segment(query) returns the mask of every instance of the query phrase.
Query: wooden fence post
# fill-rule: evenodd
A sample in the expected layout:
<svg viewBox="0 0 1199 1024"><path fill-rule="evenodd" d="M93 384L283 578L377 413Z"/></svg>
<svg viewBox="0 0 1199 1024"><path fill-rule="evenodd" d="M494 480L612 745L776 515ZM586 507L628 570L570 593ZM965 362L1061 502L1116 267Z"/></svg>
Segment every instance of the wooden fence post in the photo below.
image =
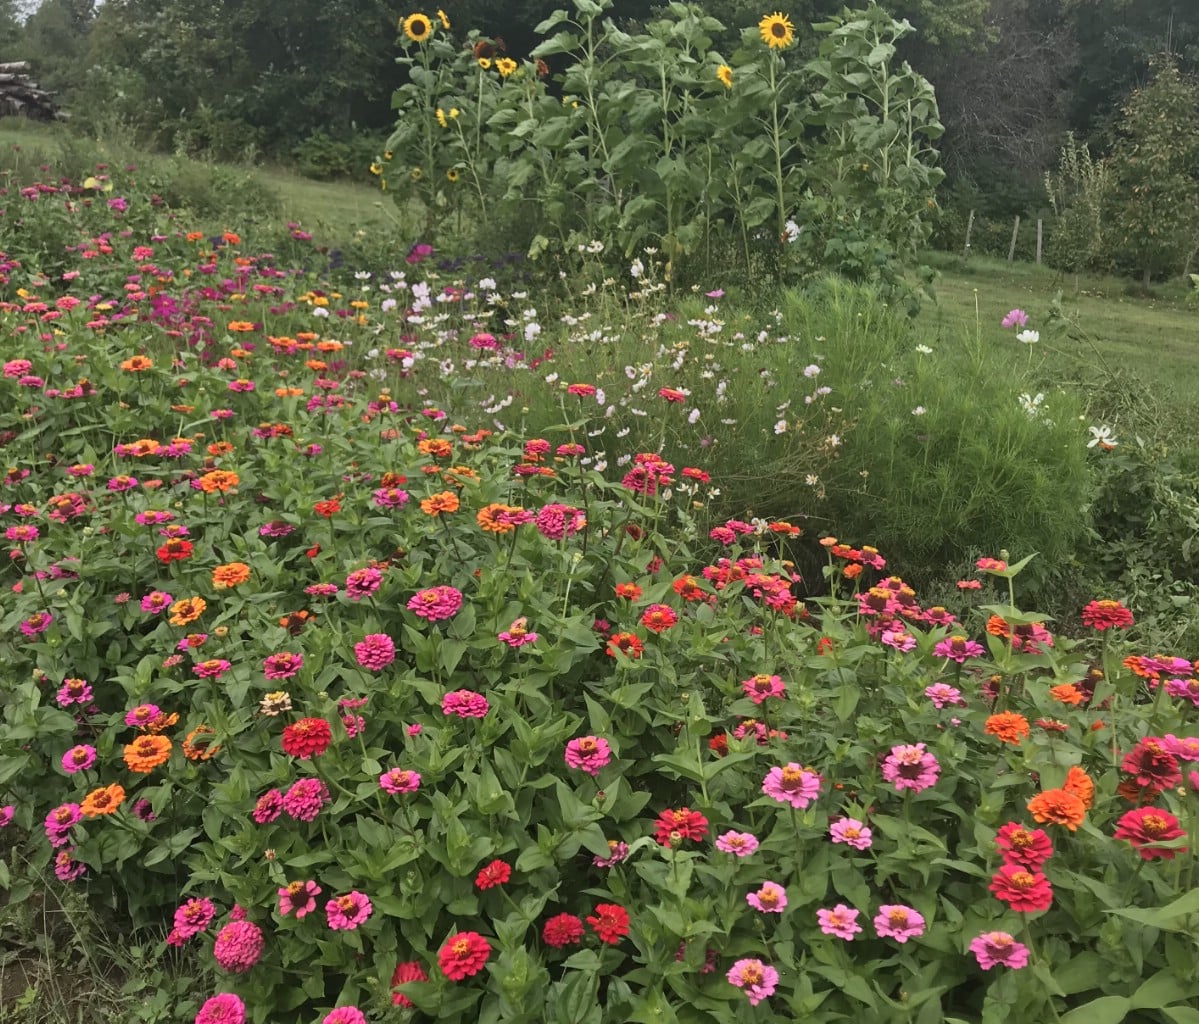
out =
<svg viewBox="0 0 1199 1024"><path fill-rule="evenodd" d="M1021 219L1019 215L1016 215L1009 248L1008 261L1013 262L1016 248L1018 232Z"/></svg>
<svg viewBox="0 0 1199 1024"><path fill-rule="evenodd" d="M1043 223L1042 219L1038 217L1037 224L1036 262L1039 266L1042 261Z"/></svg>
<svg viewBox="0 0 1199 1024"><path fill-rule="evenodd" d="M963 259L968 258L970 253L970 240L972 229L975 211L971 209L968 220L963 251Z"/></svg>

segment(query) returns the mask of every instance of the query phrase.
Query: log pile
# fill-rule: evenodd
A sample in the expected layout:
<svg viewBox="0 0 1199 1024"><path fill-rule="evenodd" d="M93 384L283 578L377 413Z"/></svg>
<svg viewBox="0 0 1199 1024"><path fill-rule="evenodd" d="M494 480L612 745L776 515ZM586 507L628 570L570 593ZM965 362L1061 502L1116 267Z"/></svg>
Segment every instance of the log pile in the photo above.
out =
<svg viewBox="0 0 1199 1024"><path fill-rule="evenodd" d="M0 63L0 116L24 116L36 120L49 121L64 118L65 114L60 111L51 93L40 88L38 84L29 77L30 67L28 62L16 62Z"/></svg>

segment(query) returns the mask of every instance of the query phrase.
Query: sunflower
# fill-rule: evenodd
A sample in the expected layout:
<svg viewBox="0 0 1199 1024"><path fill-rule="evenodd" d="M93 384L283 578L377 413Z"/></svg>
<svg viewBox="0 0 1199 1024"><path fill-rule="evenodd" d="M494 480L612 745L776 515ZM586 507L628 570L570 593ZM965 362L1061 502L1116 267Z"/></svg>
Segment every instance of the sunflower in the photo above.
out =
<svg viewBox="0 0 1199 1024"><path fill-rule="evenodd" d="M518 66L516 61L507 57L497 58L495 63L498 71L502 77L506 78L516 71Z"/></svg>
<svg viewBox="0 0 1199 1024"><path fill-rule="evenodd" d="M404 33L411 41L419 43L427 41L432 34L432 21L424 13L414 13L403 20L402 26Z"/></svg>
<svg viewBox="0 0 1199 1024"><path fill-rule="evenodd" d="M762 18L758 25L763 42L771 49L785 49L794 41L794 26L789 17L779 11L768 15Z"/></svg>
<svg viewBox="0 0 1199 1024"><path fill-rule="evenodd" d="M414 182L421 180L423 175L423 171L421 167L417 166L412 168L409 173L410 179Z"/></svg>
<svg viewBox="0 0 1199 1024"><path fill-rule="evenodd" d="M443 29L447 31L451 29L451 24L444 10L439 9L435 12Z"/></svg>
<svg viewBox="0 0 1199 1024"><path fill-rule="evenodd" d="M446 171L446 177L449 182L456 183L459 179L459 171L455 168L451 168Z"/></svg>
<svg viewBox="0 0 1199 1024"><path fill-rule="evenodd" d="M733 71L731 67L721 63L716 72L716 77L727 89L731 89L733 85Z"/></svg>
<svg viewBox="0 0 1199 1024"><path fill-rule="evenodd" d="M478 66L485 71L489 70L491 66L491 60L486 57L479 57L477 60Z"/></svg>

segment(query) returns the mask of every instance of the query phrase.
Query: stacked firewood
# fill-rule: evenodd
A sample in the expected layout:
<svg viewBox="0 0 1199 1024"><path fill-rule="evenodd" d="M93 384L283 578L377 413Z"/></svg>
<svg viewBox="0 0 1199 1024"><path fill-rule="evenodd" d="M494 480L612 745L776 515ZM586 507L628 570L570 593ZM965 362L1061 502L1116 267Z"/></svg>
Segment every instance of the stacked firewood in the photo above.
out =
<svg viewBox="0 0 1199 1024"><path fill-rule="evenodd" d="M30 69L28 62L18 62L0 63L0 116L24 116L32 119L47 121L66 117L58 108L52 94L40 88L38 84L29 77Z"/></svg>

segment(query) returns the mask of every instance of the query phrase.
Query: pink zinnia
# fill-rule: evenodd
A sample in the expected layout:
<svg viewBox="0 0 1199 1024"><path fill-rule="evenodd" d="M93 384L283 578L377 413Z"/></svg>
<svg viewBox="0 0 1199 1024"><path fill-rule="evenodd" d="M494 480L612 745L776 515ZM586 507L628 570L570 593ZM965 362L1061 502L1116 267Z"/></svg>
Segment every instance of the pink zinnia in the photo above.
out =
<svg viewBox="0 0 1199 1024"><path fill-rule="evenodd" d="M782 698L785 694L785 684L779 675L761 673L744 680L741 685L746 695L756 704L760 704L768 698Z"/></svg>
<svg viewBox="0 0 1199 1024"><path fill-rule="evenodd" d="M76 678L66 678L56 694L56 700L60 707L65 707L75 704L85 705L91 702L93 698L93 691L87 680Z"/></svg>
<svg viewBox="0 0 1199 1024"><path fill-rule="evenodd" d="M745 991L751 1005L756 1005L773 994L779 979L778 970L756 958L746 958L736 962L726 976L729 982Z"/></svg>
<svg viewBox="0 0 1199 1024"><path fill-rule="evenodd" d="M925 932L925 919L915 909L902 905L883 905L874 919L875 928L879 937L890 937L901 943L905 943L911 938L918 937Z"/></svg>
<svg viewBox="0 0 1199 1024"><path fill-rule="evenodd" d="M209 898L192 898L179 907L174 914L174 929L183 940L190 938L206 929L216 915L216 907Z"/></svg>
<svg viewBox="0 0 1199 1024"><path fill-rule="evenodd" d="M257 799L252 815L255 822L259 824L265 824L275 821L280 815L284 809L283 796L278 789L272 788Z"/></svg>
<svg viewBox="0 0 1199 1024"><path fill-rule="evenodd" d="M747 895L746 900L749 905L760 912L781 914L787 905L787 899L785 889L773 881L765 881L759 890Z"/></svg>
<svg viewBox="0 0 1199 1024"><path fill-rule="evenodd" d="M382 571L372 567L352 571L348 575L345 582L345 589L347 597L354 602L373 595L379 588L383 577Z"/></svg>
<svg viewBox="0 0 1199 1024"><path fill-rule="evenodd" d="M1001 965L1016 969L1025 967L1029 959L1029 947L1017 942L1009 933L995 931L981 934L971 942L969 948L975 955L979 964L986 971L997 965Z"/></svg>
<svg viewBox="0 0 1199 1024"><path fill-rule="evenodd" d="M222 659L209 659L209 660L193 665L193 673L200 678L218 678L231 669L231 664L228 660Z"/></svg>
<svg viewBox="0 0 1199 1024"><path fill-rule="evenodd" d="M279 914L286 916L294 910L296 919L300 920L315 909L316 903L315 897L323 891L313 880L291 882L285 887L279 888L277 892Z"/></svg>
<svg viewBox="0 0 1199 1024"><path fill-rule="evenodd" d="M851 940L853 935L862 931L862 927L857 923L858 911L843 904L839 904L832 909L818 909L817 914L821 930L824 934L833 935L845 940Z"/></svg>
<svg viewBox="0 0 1199 1024"><path fill-rule="evenodd" d="M379 776L379 786L390 794L401 794L414 792L419 789L421 778L420 774L412 771L398 768L393 768Z"/></svg>
<svg viewBox="0 0 1199 1024"><path fill-rule="evenodd" d="M484 718L489 710L489 703L483 695L472 691L463 689L446 694L442 701L442 712L447 715L455 715L461 718Z"/></svg>
<svg viewBox="0 0 1199 1024"><path fill-rule="evenodd" d="M246 1017L244 1002L236 995L231 993L220 993L207 999L194 1019L194 1024L244 1024Z"/></svg>
<svg viewBox="0 0 1199 1024"><path fill-rule="evenodd" d="M586 517L583 511L575 507L558 503L551 503L538 511L534 520L537 530L550 539L560 541L575 534L586 526Z"/></svg>
<svg viewBox="0 0 1199 1024"><path fill-rule="evenodd" d="M843 818L830 825L830 835L833 843L848 845L858 850L864 850L870 848L872 844L872 830L859 820L852 818Z"/></svg>
<svg viewBox="0 0 1199 1024"><path fill-rule="evenodd" d="M157 719L161 713L160 708L154 704L147 703L139 705L127 712L124 721L126 726L144 728Z"/></svg>
<svg viewBox="0 0 1199 1024"><path fill-rule="evenodd" d="M80 805L76 803L64 803L47 814L44 823L44 829L47 837L52 847L60 847L66 845L70 842L70 833L74 826L83 819Z"/></svg>
<svg viewBox="0 0 1199 1024"><path fill-rule="evenodd" d="M500 632L496 638L514 648L518 648L537 641L538 633L527 630L527 618L521 617L513 622L508 630Z"/></svg>
<svg viewBox="0 0 1199 1024"><path fill-rule="evenodd" d="M173 603L174 599L169 593L155 590L148 594L141 599L140 606L142 611L150 613L159 613L165 611Z"/></svg>
<svg viewBox="0 0 1199 1024"><path fill-rule="evenodd" d="M334 930L354 930L372 914L372 903L364 893L352 891L346 895L331 899L326 904L326 914L329 927Z"/></svg>
<svg viewBox="0 0 1199 1024"><path fill-rule="evenodd" d="M353 1006L338 1007L323 1018L322 1024L367 1024L367 1019L360 1009Z"/></svg>
<svg viewBox="0 0 1199 1024"><path fill-rule="evenodd" d="M780 802L789 803L795 808L804 809L820 795L820 776L803 768L799 764L791 763L786 766L771 768L762 785L762 792Z"/></svg>
<svg viewBox="0 0 1199 1024"><path fill-rule="evenodd" d="M289 652L279 652L266 657L263 662L263 667L265 678L270 680L291 678L297 674L303 665L304 660L302 655Z"/></svg>
<svg viewBox="0 0 1199 1024"><path fill-rule="evenodd" d="M719 836L715 842L716 848L722 852L731 854L737 857L745 857L755 853L760 843L753 834L734 831L729 831Z"/></svg>
<svg viewBox="0 0 1199 1024"><path fill-rule="evenodd" d="M985 649L976 642L959 635L954 635L944 639L934 646L932 654L936 657L941 657L952 660L962 665L967 658L978 657L985 653Z"/></svg>
<svg viewBox="0 0 1199 1024"><path fill-rule="evenodd" d="M938 778L940 767L934 755L926 751L924 742L913 745L898 745L893 747L889 755L884 759L882 773L885 780L892 783L899 792L908 789L918 793L934 785Z"/></svg>
<svg viewBox="0 0 1199 1024"><path fill-rule="evenodd" d="M371 671L379 671L395 661L395 645L389 634L368 634L363 640L355 645L354 650L359 665Z"/></svg>
<svg viewBox="0 0 1199 1024"><path fill-rule="evenodd" d="M299 780L291 786L287 793L282 799L282 809L296 820L309 822L315 820L323 806L330 801L330 794L324 782L317 778L310 777Z"/></svg>
<svg viewBox="0 0 1199 1024"><path fill-rule="evenodd" d="M33 637L45 631L54 619L48 611L41 611L34 614L21 622L19 628L21 633L28 637Z"/></svg>
<svg viewBox="0 0 1199 1024"><path fill-rule="evenodd" d="M597 776L600 770L611 761L611 748L605 739L593 736L586 736L569 741L565 750L565 761L568 766L581 770L593 776Z"/></svg>
<svg viewBox="0 0 1199 1024"><path fill-rule="evenodd" d="M63 756L61 762L64 771L71 774L91 768L96 760L97 752L95 747L85 744L81 744L71 748Z"/></svg>
<svg viewBox="0 0 1199 1024"><path fill-rule="evenodd" d="M962 695L960 690L945 683L937 683L927 687L924 691L925 696L930 699L936 708L941 709L949 705L962 705L966 703L962 699Z"/></svg>
<svg viewBox="0 0 1199 1024"><path fill-rule="evenodd" d="M222 968L231 973L245 973L255 965L262 954L264 943L263 933L258 926L249 921L239 920L225 925L218 934L214 946L214 957Z"/></svg>
<svg viewBox="0 0 1199 1024"><path fill-rule="evenodd" d="M406 607L415 614L429 621L437 621L450 618L458 612L463 602L462 592L451 586L441 585L420 591L411 598Z"/></svg>

